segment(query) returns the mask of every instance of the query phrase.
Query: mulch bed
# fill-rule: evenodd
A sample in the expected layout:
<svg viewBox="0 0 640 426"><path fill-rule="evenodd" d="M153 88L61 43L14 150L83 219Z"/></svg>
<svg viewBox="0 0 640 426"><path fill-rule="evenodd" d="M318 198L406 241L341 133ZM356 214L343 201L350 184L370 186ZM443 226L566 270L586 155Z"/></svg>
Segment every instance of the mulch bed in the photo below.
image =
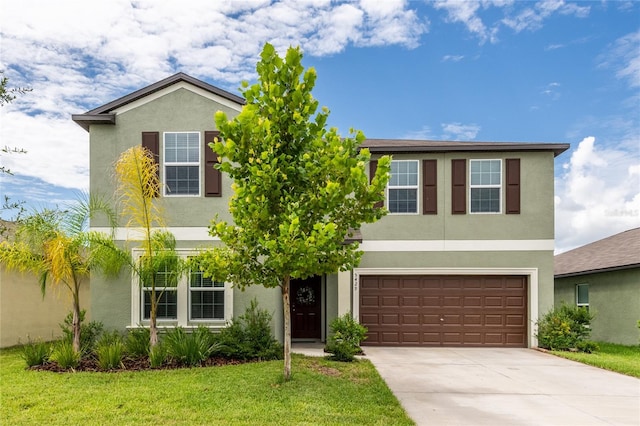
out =
<svg viewBox="0 0 640 426"><path fill-rule="evenodd" d="M128 357L123 359L121 368L109 370L107 372L125 372L155 370L166 370L184 368L193 368L190 366L184 366L175 361L171 361L165 362L162 366L155 368L151 368L148 358L132 358ZM82 359L77 367L72 369L64 369L54 362L49 361L44 364L35 366L28 368L31 370L56 372L60 373L84 371L85 372L105 372L105 370L101 370L96 359L92 357L86 357ZM221 357L212 357L194 367L207 367L233 365L237 365L252 362L258 362L255 360L245 360L229 359Z"/></svg>

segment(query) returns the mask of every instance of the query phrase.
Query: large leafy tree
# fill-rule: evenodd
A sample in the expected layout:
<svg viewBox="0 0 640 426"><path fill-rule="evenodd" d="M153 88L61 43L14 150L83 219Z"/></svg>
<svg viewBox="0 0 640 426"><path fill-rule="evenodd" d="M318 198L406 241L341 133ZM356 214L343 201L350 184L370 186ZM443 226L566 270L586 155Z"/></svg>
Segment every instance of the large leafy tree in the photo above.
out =
<svg viewBox="0 0 640 426"><path fill-rule="evenodd" d="M181 261L177 254L175 237L169 232L162 229L165 225L164 212L157 196L160 192L160 182L158 176L157 164L149 150L140 146L134 146L121 154L115 166L116 175L118 180L118 194L122 208L122 214L127 220L126 225L134 231L129 241L138 245L142 252L140 258L134 259L127 253L129 265L140 280L140 285L150 288L150 345L153 349L158 344L157 315L159 302L166 287L176 286L178 278L184 271L185 263Z"/></svg>
<svg viewBox="0 0 640 426"><path fill-rule="evenodd" d="M43 296L49 286L66 288L72 300L72 313L73 347L76 352L80 352L80 288L83 281L88 278L91 271L111 276L117 275L123 263L114 247L112 236L87 230L89 218L97 214L105 214L111 224L115 224L115 216L106 201L94 196L86 196L62 210L46 209L37 211L18 221L13 238L0 243L0 260L7 269L32 272L38 276Z"/></svg>
<svg viewBox="0 0 640 426"><path fill-rule="evenodd" d="M220 158L219 168L232 177L234 194L229 205L234 224L213 220L209 234L219 237L225 246L208 251L199 256L200 267L218 279L230 281L241 288L255 284L271 288L279 287L282 293L284 322L284 377L289 380L291 372L290 280L351 269L358 264L362 254L357 244L345 244L350 234L362 224L377 221L386 211L373 205L382 200L389 175L389 157L379 159L377 173L370 182L365 172L365 166L371 157L367 149L358 149L365 136L352 130L349 137L343 139L334 128L327 129L328 109L322 108L318 113L318 102L311 96L317 75L313 67L305 70L301 62L303 56L299 48L289 48L284 58L279 57L273 46L266 43L257 66L258 83L251 86L244 82L242 91L247 103L236 118L229 120L223 112L216 112L215 119L221 138L211 145Z"/></svg>

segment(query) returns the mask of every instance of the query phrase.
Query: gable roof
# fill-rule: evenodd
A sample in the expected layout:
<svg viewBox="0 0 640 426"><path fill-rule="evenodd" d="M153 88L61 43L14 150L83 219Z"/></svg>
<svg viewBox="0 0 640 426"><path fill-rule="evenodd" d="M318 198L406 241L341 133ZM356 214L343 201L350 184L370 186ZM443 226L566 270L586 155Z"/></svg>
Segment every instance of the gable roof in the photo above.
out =
<svg viewBox="0 0 640 426"><path fill-rule="evenodd" d="M245 99L181 72L152 84L92 110L82 114L76 114L72 115L72 120L88 131L91 124L115 124L115 113L112 112L121 107L152 94L165 88L180 82L186 82L196 87L241 105L245 105Z"/></svg>
<svg viewBox="0 0 640 426"><path fill-rule="evenodd" d="M564 143L542 143L508 142L476 142L448 141L416 140L384 139L366 139L361 146L361 148L368 148L371 153L389 154L400 153L423 153L446 152L495 152L518 151L552 151L556 157L568 149L571 145Z"/></svg>
<svg viewBox="0 0 640 426"><path fill-rule="evenodd" d="M635 228L597 241L558 255L554 259L554 274L556 278L588 274L607 271L640 267L640 228Z"/></svg>

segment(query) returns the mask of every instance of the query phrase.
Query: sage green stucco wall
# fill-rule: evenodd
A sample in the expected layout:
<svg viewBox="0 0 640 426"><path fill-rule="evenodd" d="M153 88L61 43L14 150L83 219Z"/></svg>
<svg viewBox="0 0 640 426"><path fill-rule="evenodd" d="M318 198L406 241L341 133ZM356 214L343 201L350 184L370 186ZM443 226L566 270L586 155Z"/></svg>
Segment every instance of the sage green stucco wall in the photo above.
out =
<svg viewBox="0 0 640 426"><path fill-rule="evenodd" d="M204 131L216 130L213 116L218 110L222 110L230 117L236 116L237 112L223 105L183 88L116 116L116 125L91 125L90 130L90 186L93 193L109 196L113 195L115 187L113 166L121 153L133 146L140 145L142 132L151 131L159 131L161 140L163 132L176 131L199 131L204 138ZM167 226L177 227L188 226L207 226L217 212L222 219L230 219L227 206L231 183L227 175L222 176L223 197L162 197L162 203L167 214ZM104 219L96 217L91 226L106 226ZM201 166L201 182L204 172ZM163 172L160 168L161 180Z"/></svg>
<svg viewBox="0 0 640 426"><path fill-rule="evenodd" d="M576 302L576 284L589 284L589 308L596 316L592 323L592 340L609 342L630 345L637 345L640 341L640 329L638 329L637 322L640 318L640 268L622 270L555 279L555 303L557 307L564 302L575 307Z"/></svg>
<svg viewBox="0 0 640 426"><path fill-rule="evenodd" d="M421 154L394 154L393 160L426 159L437 159L437 191L438 215L422 215L419 207L420 214L389 214L376 223L363 226L362 231L365 240L500 240L554 239L554 157L552 152L461 153ZM502 196L503 214L470 214L467 198L467 214L459 215L451 215L451 159L467 159L467 176L469 167L469 159L506 159L509 158L521 158L521 214L504 214L504 187ZM422 178L420 174L417 187L422 188ZM419 189L419 206L422 206L422 195ZM503 175L505 165L503 160Z"/></svg>

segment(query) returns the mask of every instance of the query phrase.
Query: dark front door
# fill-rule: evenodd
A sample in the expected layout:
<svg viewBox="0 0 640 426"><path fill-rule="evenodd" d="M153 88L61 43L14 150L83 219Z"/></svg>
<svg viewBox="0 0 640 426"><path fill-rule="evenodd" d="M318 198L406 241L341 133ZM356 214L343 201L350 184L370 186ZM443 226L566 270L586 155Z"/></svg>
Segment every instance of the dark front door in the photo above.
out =
<svg viewBox="0 0 640 426"><path fill-rule="evenodd" d="M291 334L292 338L321 339L321 276L315 276L304 280L292 279L290 284L291 316L291 323L292 327Z"/></svg>

